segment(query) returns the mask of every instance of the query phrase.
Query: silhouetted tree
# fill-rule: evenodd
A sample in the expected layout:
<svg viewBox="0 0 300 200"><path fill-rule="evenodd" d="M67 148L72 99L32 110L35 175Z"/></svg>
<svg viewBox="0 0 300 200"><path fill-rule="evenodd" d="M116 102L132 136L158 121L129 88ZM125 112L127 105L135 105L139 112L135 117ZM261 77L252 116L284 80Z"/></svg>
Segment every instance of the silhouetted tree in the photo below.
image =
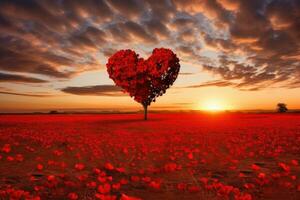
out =
<svg viewBox="0 0 300 200"><path fill-rule="evenodd" d="M283 103L278 103L277 106L277 111L280 113L284 113L288 111L287 105Z"/></svg>

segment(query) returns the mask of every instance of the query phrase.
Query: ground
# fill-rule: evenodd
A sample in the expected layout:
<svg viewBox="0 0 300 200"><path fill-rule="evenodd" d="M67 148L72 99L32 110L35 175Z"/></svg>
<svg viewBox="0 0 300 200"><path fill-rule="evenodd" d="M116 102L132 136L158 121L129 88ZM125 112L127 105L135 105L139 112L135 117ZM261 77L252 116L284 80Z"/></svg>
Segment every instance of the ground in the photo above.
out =
<svg viewBox="0 0 300 200"><path fill-rule="evenodd" d="M252 114L230 113L213 113L209 114L193 113L154 114L150 113L148 121L142 121L142 114L56 115L0 115L0 199L120 199L124 200L145 199L255 199L300 199L300 114Z"/></svg>

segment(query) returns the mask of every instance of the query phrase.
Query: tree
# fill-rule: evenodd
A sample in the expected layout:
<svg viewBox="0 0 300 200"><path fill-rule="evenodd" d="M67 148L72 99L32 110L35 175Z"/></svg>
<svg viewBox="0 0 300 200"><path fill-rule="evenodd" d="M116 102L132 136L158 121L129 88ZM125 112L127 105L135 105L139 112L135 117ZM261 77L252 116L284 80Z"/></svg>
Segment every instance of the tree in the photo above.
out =
<svg viewBox="0 0 300 200"><path fill-rule="evenodd" d="M133 51L129 49L125 50L121 50L117 52L109 58L107 65L106 63L108 73L110 78L114 81L116 85L122 88L124 92L127 92L136 101L142 105L144 109L144 119L147 120L147 109L151 102L155 102L156 98L164 94L169 87L173 84L177 77L180 69L179 59L177 57L170 49L161 48L157 48L153 50L153 51L151 56L146 60L138 57L140 56Z"/></svg>
<svg viewBox="0 0 300 200"><path fill-rule="evenodd" d="M277 111L280 113L284 113L288 111L287 105L283 103L278 103L277 106Z"/></svg>

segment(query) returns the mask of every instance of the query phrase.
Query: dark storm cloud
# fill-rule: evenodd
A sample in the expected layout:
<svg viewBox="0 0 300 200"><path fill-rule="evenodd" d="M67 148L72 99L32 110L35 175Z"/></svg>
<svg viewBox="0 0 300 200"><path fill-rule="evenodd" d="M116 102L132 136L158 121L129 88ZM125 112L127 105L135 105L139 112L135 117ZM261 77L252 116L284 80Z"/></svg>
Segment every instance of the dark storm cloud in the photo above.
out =
<svg viewBox="0 0 300 200"><path fill-rule="evenodd" d="M99 52L105 56L109 56L122 45L132 46L138 44L142 44L151 47L164 46L176 50L182 61L188 61L203 66L204 70L218 75L225 81L234 81L240 84L230 86L245 90L251 86L260 89L272 84L283 84L287 87L298 87L300 58L300 2L296 0L137 0L87 0L83 2L78 0L26 0L1 0L0 5L0 70L8 72L22 72L47 76L53 79L68 79L80 73L102 67L97 57ZM208 49L216 52L213 58L202 54Z"/></svg>
<svg viewBox="0 0 300 200"><path fill-rule="evenodd" d="M1 73L0 71L0 82L15 82L32 83L44 83L48 82L48 81L41 79L31 77L20 75L11 74Z"/></svg>
<svg viewBox="0 0 300 200"><path fill-rule="evenodd" d="M113 85L95 85L93 86L72 87L67 87L60 90L66 93L78 95L98 96L124 96L125 94L120 91L122 90L118 87Z"/></svg>

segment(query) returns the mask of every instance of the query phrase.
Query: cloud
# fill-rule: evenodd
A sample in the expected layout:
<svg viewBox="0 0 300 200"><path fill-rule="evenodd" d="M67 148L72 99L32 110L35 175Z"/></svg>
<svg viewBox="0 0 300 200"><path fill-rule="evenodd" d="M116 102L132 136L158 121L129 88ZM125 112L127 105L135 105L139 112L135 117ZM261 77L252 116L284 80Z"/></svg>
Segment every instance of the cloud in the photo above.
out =
<svg viewBox="0 0 300 200"><path fill-rule="evenodd" d="M213 34L203 33L204 40L207 46L212 48L223 55L227 55L225 63L221 55L212 65L203 67L203 69L218 75L226 80L238 80L241 82L239 86L241 89L245 86L256 85L258 89L262 89L278 83L280 83L289 87L298 79L298 70L300 54L300 35L296 28L299 24L298 15L300 8L300 2L293 0L281 1L277 0L271 1L265 1L257 0L244 2L237 0L217 0L221 5L232 14L234 20L227 21L229 34L228 36L214 36ZM244 57L245 61L237 62L235 55Z"/></svg>
<svg viewBox="0 0 300 200"><path fill-rule="evenodd" d="M144 42L152 43L157 41L155 37L146 32L142 26L136 23L131 21L128 21L123 24L120 24L123 31L128 32L129 35L131 35L133 40L136 39L138 39Z"/></svg>
<svg viewBox="0 0 300 200"><path fill-rule="evenodd" d="M1 54L0 59L0 69L4 71L13 72L23 72L35 74L39 74L50 77L54 79L67 79L79 73L99 68L99 62L90 59L95 56L99 47L105 43L105 33L98 28L85 24L90 17L94 22L103 23L112 16L112 12L105 1L101 1L87 0L84 4L80 4L76 1L64 1L60 3L57 1L41 1L29 0L25 2L17 0L7 1L5 0L0 2L0 40L1 44L0 49Z"/></svg>
<svg viewBox="0 0 300 200"><path fill-rule="evenodd" d="M266 87L267 86L261 85L256 85L243 83L239 83L225 80L217 80L213 81L208 81L200 84L192 85L184 87L182 88L194 88L211 87L228 87L235 88L241 91L257 91L262 89Z"/></svg>
<svg viewBox="0 0 300 200"><path fill-rule="evenodd" d="M239 89L244 89L251 85L260 89L276 84L281 84L287 87L297 87L299 79L300 45L299 19L300 5L299 0L253 0L249 1L239 0L110 0L88 0L83 3L71 0L58 1L46 0L42 1L34 0L1 0L0 5L0 70L9 73L18 72L44 76L51 81L66 80L84 72L104 67L103 62L99 60L99 52L108 57L116 50L122 48L134 48L139 51L146 52L156 46L165 46L171 49L175 49L181 60L202 66L204 70L216 75L224 81L239 82Z"/></svg>
<svg viewBox="0 0 300 200"><path fill-rule="evenodd" d="M184 72L179 72L180 75L195 75L197 73Z"/></svg>
<svg viewBox="0 0 300 200"><path fill-rule="evenodd" d="M230 39L217 38L213 38L207 34L203 34L204 42L205 40L206 45L218 51L219 50L220 50L227 53L227 52L230 53L230 51L235 50L237 47L237 45L233 43Z"/></svg>
<svg viewBox="0 0 300 200"><path fill-rule="evenodd" d="M134 0L110 0L106 2L111 6L111 7L124 16L131 17L136 17L140 15L143 11L145 8L145 4L141 3L144 1Z"/></svg>
<svg viewBox="0 0 300 200"><path fill-rule="evenodd" d="M166 26L159 20L155 19L150 19L152 20L147 21L144 23L146 27L148 30L148 32L153 33L158 37L162 39L165 39L169 37L170 36L170 32Z"/></svg>
<svg viewBox="0 0 300 200"><path fill-rule="evenodd" d="M103 51L101 52L105 55L103 56L109 57L113 55L113 54L117 52L117 49L109 48L105 48L101 50Z"/></svg>
<svg viewBox="0 0 300 200"><path fill-rule="evenodd" d="M209 87L214 86L218 87L222 87L233 86L237 84L227 81L218 80L216 81L210 81L202 83L197 85L193 85L185 87L186 88L194 88Z"/></svg>
<svg viewBox="0 0 300 200"><path fill-rule="evenodd" d="M21 96L32 97L54 97L54 95L46 94L30 93L22 93L14 92L4 91L0 91L0 94L13 95ZM57 96L56 94L55 96Z"/></svg>
<svg viewBox="0 0 300 200"><path fill-rule="evenodd" d="M60 56L56 57L55 55L49 54L45 52L37 52L36 53L34 49L30 49L28 53L23 52L17 47L13 47L16 49L8 49L0 47L0 69L11 72L24 72L36 74L40 74L52 77L63 78L68 78L72 73L60 71L52 64L55 63L64 62L64 59L60 60ZM5 42L1 43L5 45ZM9 39L11 38L6 38Z"/></svg>
<svg viewBox="0 0 300 200"><path fill-rule="evenodd" d="M14 82L31 83L45 83L49 81L47 81L42 79L36 78L20 75L11 74L1 73L0 71L0 82Z"/></svg>
<svg viewBox="0 0 300 200"><path fill-rule="evenodd" d="M172 22L171 24L172 26L178 28L176 29L180 29L180 27L188 27L194 25L196 23L196 19L192 17L178 17L180 18L175 18Z"/></svg>
<svg viewBox="0 0 300 200"><path fill-rule="evenodd" d="M173 0L174 4L175 4L177 9L184 12L196 14L197 13L201 13L205 15L207 17L213 20L222 22L223 23L229 23L231 17L230 12L223 7L218 1L214 0Z"/></svg>
<svg viewBox="0 0 300 200"><path fill-rule="evenodd" d="M190 46L189 46L182 45L178 47L177 50L179 52L183 54L193 56L195 54L193 48Z"/></svg>
<svg viewBox="0 0 300 200"><path fill-rule="evenodd" d="M119 87L112 85L95 85L93 86L72 87L67 87L60 90L66 93L77 95L97 96L125 96L125 94L120 91L122 91Z"/></svg>

